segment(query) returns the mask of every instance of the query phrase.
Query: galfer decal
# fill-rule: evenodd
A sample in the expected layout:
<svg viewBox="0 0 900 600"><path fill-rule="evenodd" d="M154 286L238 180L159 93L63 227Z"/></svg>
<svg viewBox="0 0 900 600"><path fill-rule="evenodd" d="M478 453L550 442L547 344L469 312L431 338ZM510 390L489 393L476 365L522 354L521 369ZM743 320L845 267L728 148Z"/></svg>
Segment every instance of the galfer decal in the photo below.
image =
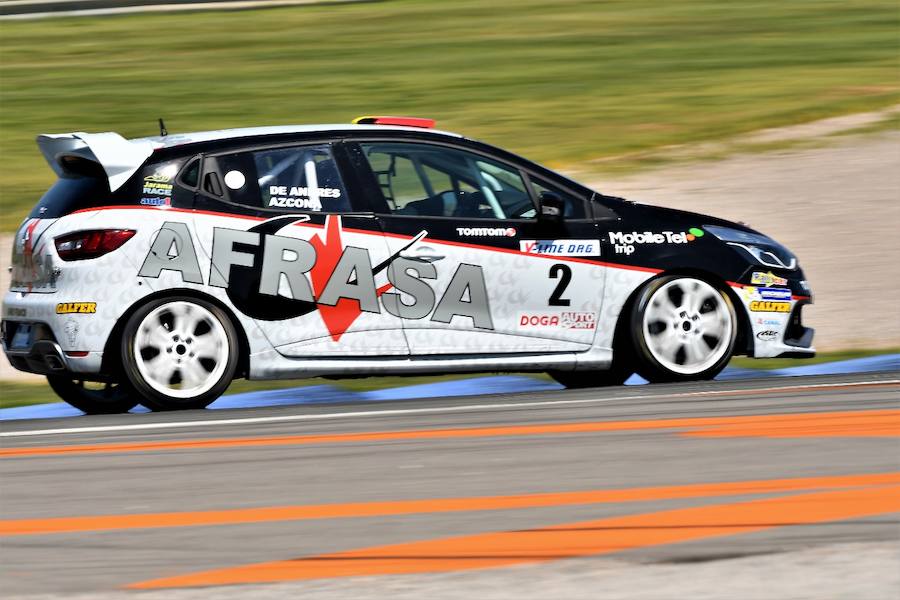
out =
<svg viewBox="0 0 900 600"><path fill-rule="evenodd" d="M457 227L456 230L458 236L465 237L515 237L517 233L516 229L512 227L499 228L481 227Z"/></svg>
<svg viewBox="0 0 900 600"><path fill-rule="evenodd" d="M570 239L566 240L520 240L520 251L529 254L548 256L570 256L574 257L585 256L596 257L600 256L601 251L600 246L600 240L594 239Z"/></svg>
<svg viewBox="0 0 900 600"><path fill-rule="evenodd" d="M787 279L775 275L771 272L752 272L750 284L768 287L777 286L786 286L788 283Z"/></svg>
<svg viewBox="0 0 900 600"><path fill-rule="evenodd" d="M751 301L749 307L749 309L754 312L767 312L788 313L791 309L791 302L761 301Z"/></svg>
<svg viewBox="0 0 900 600"><path fill-rule="evenodd" d="M60 303L56 305L56 314L92 314L96 313L96 308L97 304L94 302L68 302L66 303Z"/></svg>
<svg viewBox="0 0 900 600"><path fill-rule="evenodd" d="M363 312L380 314L382 310L401 319L422 319L430 316L431 321L449 323L454 316L469 317L477 329L494 330L483 271L480 265L460 264L439 300L427 281L437 277L435 264L399 255L426 237L427 231L423 230L385 260L373 266L368 248L343 245L341 216L328 215L323 232L315 234L309 241L275 234L289 224L310 218L289 216L271 219L246 230L214 228L209 285L223 288L236 309L252 318L267 321L285 320L318 311L333 340L337 342ZM179 272L185 281L203 284L193 242L185 223L166 222L157 234L139 272L142 277L158 277L162 270ZM377 286L374 279L383 271L387 272L387 283ZM401 300L401 293L412 297L411 305Z"/></svg>

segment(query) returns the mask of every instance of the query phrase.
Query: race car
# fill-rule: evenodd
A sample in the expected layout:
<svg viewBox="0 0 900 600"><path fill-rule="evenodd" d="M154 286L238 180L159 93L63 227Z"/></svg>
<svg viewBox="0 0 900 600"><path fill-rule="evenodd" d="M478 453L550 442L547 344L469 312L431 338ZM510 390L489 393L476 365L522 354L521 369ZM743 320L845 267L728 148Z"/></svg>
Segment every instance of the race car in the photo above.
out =
<svg viewBox="0 0 900 600"><path fill-rule="evenodd" d="M37 145L58 177L15 234L10 288L2 304L2 346L16 369L44 375L59 397L87 413L117 413L141 404L155 411L207 407L237 378L264 379L517 371L547 372L568 388L620 384L634 372L653 382L711 379L738 353L756 357L811 357L813 330L803 325L801 311L813 299L796 257L776 241L743 225L703 215L638 204L594 191L558 173L491 145L435 129L433 120L404 117L361 117L351 124L251 128L127 139L113 132L38 135Z"/></svg>

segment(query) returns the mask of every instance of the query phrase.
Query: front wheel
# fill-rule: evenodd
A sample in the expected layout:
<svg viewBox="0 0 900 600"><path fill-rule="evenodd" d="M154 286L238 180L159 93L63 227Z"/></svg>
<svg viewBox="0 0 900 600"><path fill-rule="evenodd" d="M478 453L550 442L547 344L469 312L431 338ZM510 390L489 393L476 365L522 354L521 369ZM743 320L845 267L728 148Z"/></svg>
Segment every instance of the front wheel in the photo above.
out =
<svg viewBox="0 0 900 600"><path fill-rule="evenodd" d="M632 309L630 322L634 345L637 372L650 382L664 382L712 379L726 366L732 356L737 334L737 320L734 307L727 293L704 280L686 276L664 276L649 282L640 292Z"/></svg>
<svg viewBox="0 0 900 600"><path fill-rule="evenodd" d="M68 376L54 375L48 375L47 380L50 387L65 402L87 414L117 414L127 412L138 405L139 401L126 387L115 383L97 383L74 379Z"/></svg>
<svg viewBox="0 0 900 600"><path fill-rule="evenodd" d="M141 403L154 411L205 408L225 391L234 376L238 362L237 334L231 321L221 309L202 299L186 297L155 299L137 310L127 322L122 340L123 371L130 384L142 398Z"/></svg>

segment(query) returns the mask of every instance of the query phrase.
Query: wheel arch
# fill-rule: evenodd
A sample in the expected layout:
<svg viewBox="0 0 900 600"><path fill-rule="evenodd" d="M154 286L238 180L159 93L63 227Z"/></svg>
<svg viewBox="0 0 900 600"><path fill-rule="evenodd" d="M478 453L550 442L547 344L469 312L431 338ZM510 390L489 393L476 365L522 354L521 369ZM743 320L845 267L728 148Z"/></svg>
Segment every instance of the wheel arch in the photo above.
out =
<svg viewBox="0 0 900 600"><path fill-rule="evenodd" d="M613 350L614 356L620 349L624 348L624 336L629 335L629 323L631 311L641 292L649 283L663 277L670 276L686 276L700 279L725 292L734 306L737 319L738 330L735 345L736 354L752 354L753 349L750 318L743 303L732 288L724 278L710 271L698 268L682 267L663 271L644 281L633 290L627 299L617 319L613 341Z"/></svg>
<svg viewBox="0 0 900 600"><path fill-rule="evenodd" d="M178 296L195 298L211 303L224 312L233 325L238 336L238 366L234 377L246 377L249 370L249 341L245 330L231 309L220 300L208 294L194 289L184 288L170 288L146 295L128 307L118 319L106 341L101 366L101 373L111 375L117 372L121 365L121 357L118 352L119 342L129 319L138 309L147 303L161 298Z"/></svg>

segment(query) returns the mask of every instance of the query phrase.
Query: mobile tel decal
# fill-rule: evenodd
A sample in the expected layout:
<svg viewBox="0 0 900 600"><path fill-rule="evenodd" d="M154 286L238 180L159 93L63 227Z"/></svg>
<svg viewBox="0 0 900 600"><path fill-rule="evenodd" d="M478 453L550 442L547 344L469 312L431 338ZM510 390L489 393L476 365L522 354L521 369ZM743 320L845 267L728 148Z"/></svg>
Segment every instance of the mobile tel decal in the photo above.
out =
<svg viewBox="0 0 900 600"><path fill-rule="evenodd" d="M401 257L400 253L422 240L428 233L423 230L402 248L380 263L373 265L367 248L343 245L341 216L328 215L324 231L308 240L274 234L300 217L273 218L246 230L214 228L211 264L207 279L208 285L223 288L236 308L251 318L269 321L289 319L318 311L333 340L337 342L363 312L381 314L381 308L397 318L418 320L428 317L435 322L450 323L454 316L469 317L477 329L494 330L482 266L459 264L440 300L426 281L438 278L435 264ZM184 281L203 285L204 281L192 236L184 222L165 222L153 241L138 274L143 277L157 278L163 270L178 272ZM376 286L375 277L387 270L387 282ZM401 292L412 298L411 305L401 301ZM287 283L287 291L282 284L283 278Z"/></svg>

